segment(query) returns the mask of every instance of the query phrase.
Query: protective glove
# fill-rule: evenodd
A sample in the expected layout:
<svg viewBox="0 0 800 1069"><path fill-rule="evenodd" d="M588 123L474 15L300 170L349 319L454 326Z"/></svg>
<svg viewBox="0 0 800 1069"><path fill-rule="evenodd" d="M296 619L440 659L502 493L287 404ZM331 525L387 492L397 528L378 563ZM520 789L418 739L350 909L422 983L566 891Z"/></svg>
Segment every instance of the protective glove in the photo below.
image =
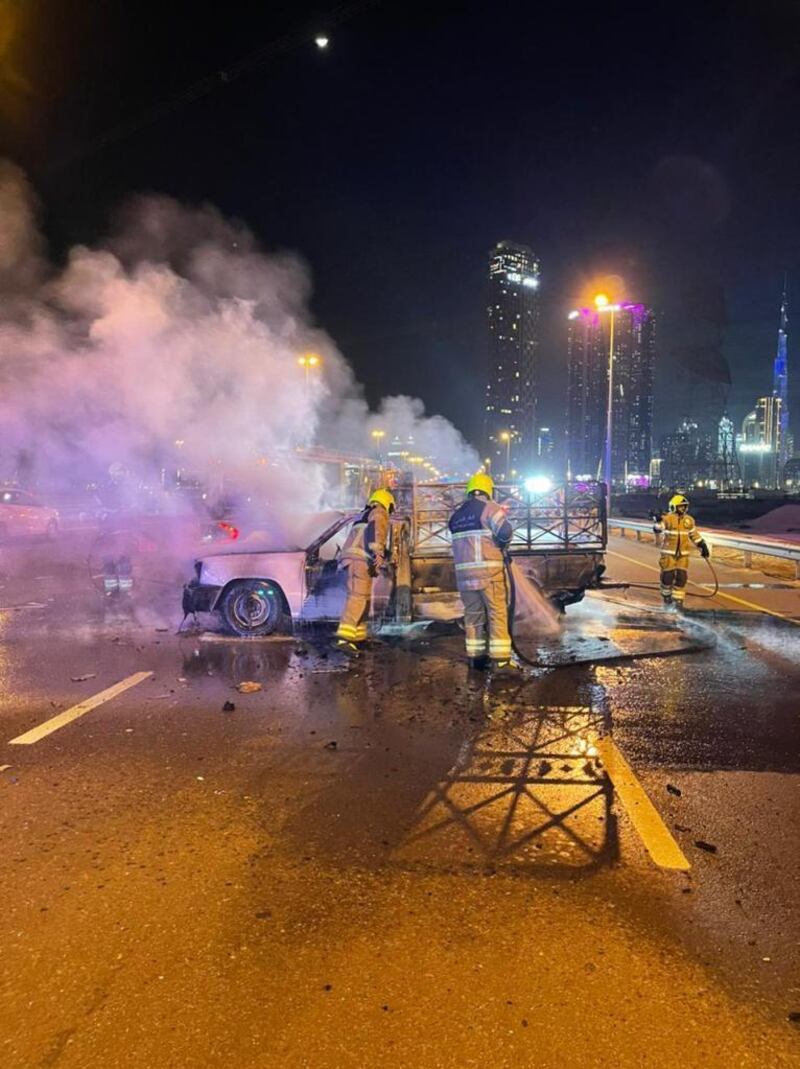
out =
<svg viewBox="0 0 800 1069"><path fill-rule="evenodd" d="M654 524L661 522L662 517L661 513L655 510L651 510L649 514L650 518Z"/></svg>
<svg viewBox="0 0 800 1069"><path fill-rule="evenodd" d="M708 559L710 556L710 551L708 546L704 541L698 544L699 551L701 555L704 559Z"/></svg>

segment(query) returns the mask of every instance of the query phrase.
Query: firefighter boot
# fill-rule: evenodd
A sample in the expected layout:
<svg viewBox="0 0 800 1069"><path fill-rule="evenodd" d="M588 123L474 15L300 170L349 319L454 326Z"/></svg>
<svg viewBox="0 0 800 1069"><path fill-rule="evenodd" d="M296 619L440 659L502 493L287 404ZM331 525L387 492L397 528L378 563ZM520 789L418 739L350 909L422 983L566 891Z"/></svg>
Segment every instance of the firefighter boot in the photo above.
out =
<svg viewBox="0 0 800 1069"><path fill-rule="evenodd" d="M335 638L332 644L333 650L342 653L349 658L355 659L360 656L361 650L360 646L354 642L343 638Z"/></svg>
<svg viewBox="0 0 800 1069"><path fill-rule="evenodd" d="M480 672L484 672L488 669L490 664L488 656L484 655L468 657L468 669Z"/></svg>
<svg viewBox="0 0 800 1069"><path fill-rule="evenodd" d="M521 678L522 675L521 666L509 658L508 660L493 660L491 666L491 672L493 677L513 679L511 678Z"/></svg>

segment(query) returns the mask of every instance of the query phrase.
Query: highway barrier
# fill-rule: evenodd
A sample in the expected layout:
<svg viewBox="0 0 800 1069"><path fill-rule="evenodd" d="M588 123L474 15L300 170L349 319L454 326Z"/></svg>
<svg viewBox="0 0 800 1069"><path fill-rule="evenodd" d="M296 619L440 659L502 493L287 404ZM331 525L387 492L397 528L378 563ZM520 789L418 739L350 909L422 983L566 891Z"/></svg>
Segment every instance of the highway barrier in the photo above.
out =
<svg viewBox="0 0 800 1069"><path fill-rule="evenodd" d="M714 549L731 550L741 555L743 566L747 568L752 567L754 556L763 556L777 558L788 561L793 567L794 579L800 579L800 542L783 541L773 537L731 532L702 526L702 532ZM608 522L609 532L618 530L623 537L627 537L628 532L634 533L637 541L654 541L652 522L615 517L611 517Z"/></svg>

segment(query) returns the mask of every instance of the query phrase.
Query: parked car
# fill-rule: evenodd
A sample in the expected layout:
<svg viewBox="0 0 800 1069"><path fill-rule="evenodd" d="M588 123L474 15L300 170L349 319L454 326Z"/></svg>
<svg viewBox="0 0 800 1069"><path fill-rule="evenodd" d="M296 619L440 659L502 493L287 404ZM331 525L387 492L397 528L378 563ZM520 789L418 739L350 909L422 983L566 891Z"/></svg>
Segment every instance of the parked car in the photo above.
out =
<svg viewBox="0 0 800 1069"><path fill-rule="evenodd" d="M58 536L60 523L58 511L41 504L32 493L16 488L1 488L0 493L0 541L21 538L43 537L53 539Z"/></svg>

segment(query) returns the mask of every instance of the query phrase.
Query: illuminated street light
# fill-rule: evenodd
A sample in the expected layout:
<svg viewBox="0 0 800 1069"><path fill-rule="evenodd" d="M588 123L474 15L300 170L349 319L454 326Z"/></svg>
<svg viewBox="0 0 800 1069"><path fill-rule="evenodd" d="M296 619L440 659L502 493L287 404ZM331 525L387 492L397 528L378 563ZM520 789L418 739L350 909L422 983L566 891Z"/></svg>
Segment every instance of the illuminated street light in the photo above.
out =
<svg viewBox="0 0 800 1069"><path fill-rule="evenodd" d="M314 42L318 49L324 50L328 47L329 43L329 38L324 35L318 35L314 38Z"/></svg>
<svg viewBox="0 0 800 1069"><path fill-rule="evenodd" d="M504 475L507 479L510 468L510 453L511 443L513 436L513 432L505 431L501 431L498 438L506 444L506 466Z"/></svg>
<svg viewBox="0 0 800 1069"><path fill-rule="evenodd" d="M298 365L304 368L305 374L305 382L306 394L308 393L310 380L309 381L310 369L320 366L322 362L321 358L318 353L310 352L298 357Z"/></svg>
<svg viewBox="0 0 800 1069"><path fill-rule="evenodd" d="M375 442L376 450L376 455L379 462L381 461L381 454L380 449L382 440L385 436L385 431L376 429L371 432L371 436Z"/></svg>
<svg viewBox="0 0 800 1069"><path fill-rule="evenodd" d="M606 502L606 516L609 517L611 512L612 460L613 395L614 332L615 324L615 311L619 309L619 305L609 305L608 297L601 293L595 296L594 303L598 311L608 310L610 315L608 363L608 381L606 423L605 460Z"/></svg>

